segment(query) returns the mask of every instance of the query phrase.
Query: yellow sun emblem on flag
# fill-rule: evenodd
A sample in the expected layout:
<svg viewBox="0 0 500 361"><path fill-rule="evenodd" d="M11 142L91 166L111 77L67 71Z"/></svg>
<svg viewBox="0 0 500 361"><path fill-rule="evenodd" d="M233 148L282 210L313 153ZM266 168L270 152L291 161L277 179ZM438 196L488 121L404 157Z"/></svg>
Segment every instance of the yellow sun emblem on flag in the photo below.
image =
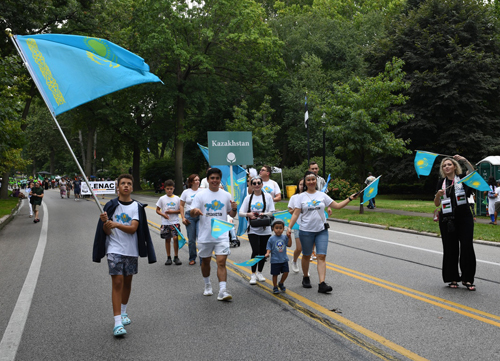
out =
<svg viewBox="0 0 500 361"><path fill-rule="evenodd" d="M217 225L215 225L213 229L215 231L219 231L222 229Z"/></svg>
<svg viewBox="0 0 500 361"><path fill-rule="evenodd" d="M374 189L375 188L371 188L368 192L369 194L373 193Z"/></svg>
<svg viewBox="0 0 500 361"><path fill-rule="evenodd" d="M477 186L476 187L480 185L481 183L478 181L475 181L471 182L472 187L473 186Z"/></svg>
<svg viewBox="0 0 500 361"><path fill-rule="evenodd" d="M420 168L426 168L428 166L428 162L426 158L423 158L417 161L417 166Z"/></svg>

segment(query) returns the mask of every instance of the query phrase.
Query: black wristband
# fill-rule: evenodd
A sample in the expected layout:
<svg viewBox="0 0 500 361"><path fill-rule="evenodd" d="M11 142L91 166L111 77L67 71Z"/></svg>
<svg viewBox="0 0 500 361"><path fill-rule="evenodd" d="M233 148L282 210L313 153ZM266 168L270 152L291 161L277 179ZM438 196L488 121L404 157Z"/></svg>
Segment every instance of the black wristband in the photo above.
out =
<svg viewBox="0 0 500 361"><path fill-rule="evenodd" d="M352 201L353 200L350 196L348 197L349 201Z"/></svg>

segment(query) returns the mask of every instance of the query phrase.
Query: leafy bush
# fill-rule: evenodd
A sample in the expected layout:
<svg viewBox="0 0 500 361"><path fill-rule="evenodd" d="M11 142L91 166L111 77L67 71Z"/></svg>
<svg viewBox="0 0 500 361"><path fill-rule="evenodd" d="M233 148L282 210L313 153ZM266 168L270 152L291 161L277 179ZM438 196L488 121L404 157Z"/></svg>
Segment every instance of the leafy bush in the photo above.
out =
<svg viewBox="0 0 500 361"><path fill-rule="evenodd" d="M168 179L175 179L175 160L171 159L160 159L156 160L153 160L143 167L142 172L141 178L147 180L151 182L156 182L161 179L162 183L163 182Z"/></svg>
<svg viewBox="0 0 500 361"><path fill-rule="evenodd" d="M361 185L357 183L352 183L344 179L340 179L336 178L329 182L328 187L328 194L332 199L337 200L344 200L352 194L357 192L361 189Z"/></svg>
<svg viewBox="0 0 500 361"><path fill-rule="evenodd" d="M294 167L283 168L283 179L284 185L296 185L299 179L302 178L309 167L307 160L306 160L299 165ZM332 174L332 178L335 177L339 177L350 178L346 164L342 161L333 156L329 156L325 158L326 162L326 170L327 174ZM320 176L322 173L323 165L323 161L322 157L314 157L310 160L315 162L319 164L320 170ZM271 178L277 182L281 186L281 174L272 174Z"/></svg>

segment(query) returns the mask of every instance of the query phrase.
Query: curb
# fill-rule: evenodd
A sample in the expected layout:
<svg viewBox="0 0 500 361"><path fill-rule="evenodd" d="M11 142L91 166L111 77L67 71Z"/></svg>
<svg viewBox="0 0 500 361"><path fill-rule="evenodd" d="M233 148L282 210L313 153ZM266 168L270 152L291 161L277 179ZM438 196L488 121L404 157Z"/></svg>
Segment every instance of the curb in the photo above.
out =
<svg viewBox="0 0 500 361"><path fill-rule="evenodd" d="M396 227L389 227L381 225L373 224L366 223L357 221L351 221L343 219L332 218L328 218L328 221L349 224L386 230L395 231L414 234L440 238L439 234L428 232L422 232L414 230ZM473 242L475 243L489 246L500 247L500 242L496 242L480 240L474 240Z"/></svg>
<svg viewBox="0 0 500 361"><path fill-rule="evenodd" d="M0 230L4 228L13 218L18 212L21 205L22 199L19 199L17 204L15 208L11 211L11 214L3 216L4 217L0 218Z"/></svg>

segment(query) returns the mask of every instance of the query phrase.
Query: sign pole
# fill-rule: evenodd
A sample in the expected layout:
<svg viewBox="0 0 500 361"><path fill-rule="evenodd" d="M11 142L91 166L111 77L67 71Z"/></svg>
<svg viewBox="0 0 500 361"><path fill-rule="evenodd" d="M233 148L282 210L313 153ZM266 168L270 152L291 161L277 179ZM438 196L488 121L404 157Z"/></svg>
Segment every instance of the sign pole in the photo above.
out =
<svg viewBox="0 0 500 361"><path fill-rule="evenodd" d="M233 171L233 167L231 164L230 169L230 176L231 190L230 195L231 193L231 200L235 201L234 200L235 193L234 184Z"/></svg>

